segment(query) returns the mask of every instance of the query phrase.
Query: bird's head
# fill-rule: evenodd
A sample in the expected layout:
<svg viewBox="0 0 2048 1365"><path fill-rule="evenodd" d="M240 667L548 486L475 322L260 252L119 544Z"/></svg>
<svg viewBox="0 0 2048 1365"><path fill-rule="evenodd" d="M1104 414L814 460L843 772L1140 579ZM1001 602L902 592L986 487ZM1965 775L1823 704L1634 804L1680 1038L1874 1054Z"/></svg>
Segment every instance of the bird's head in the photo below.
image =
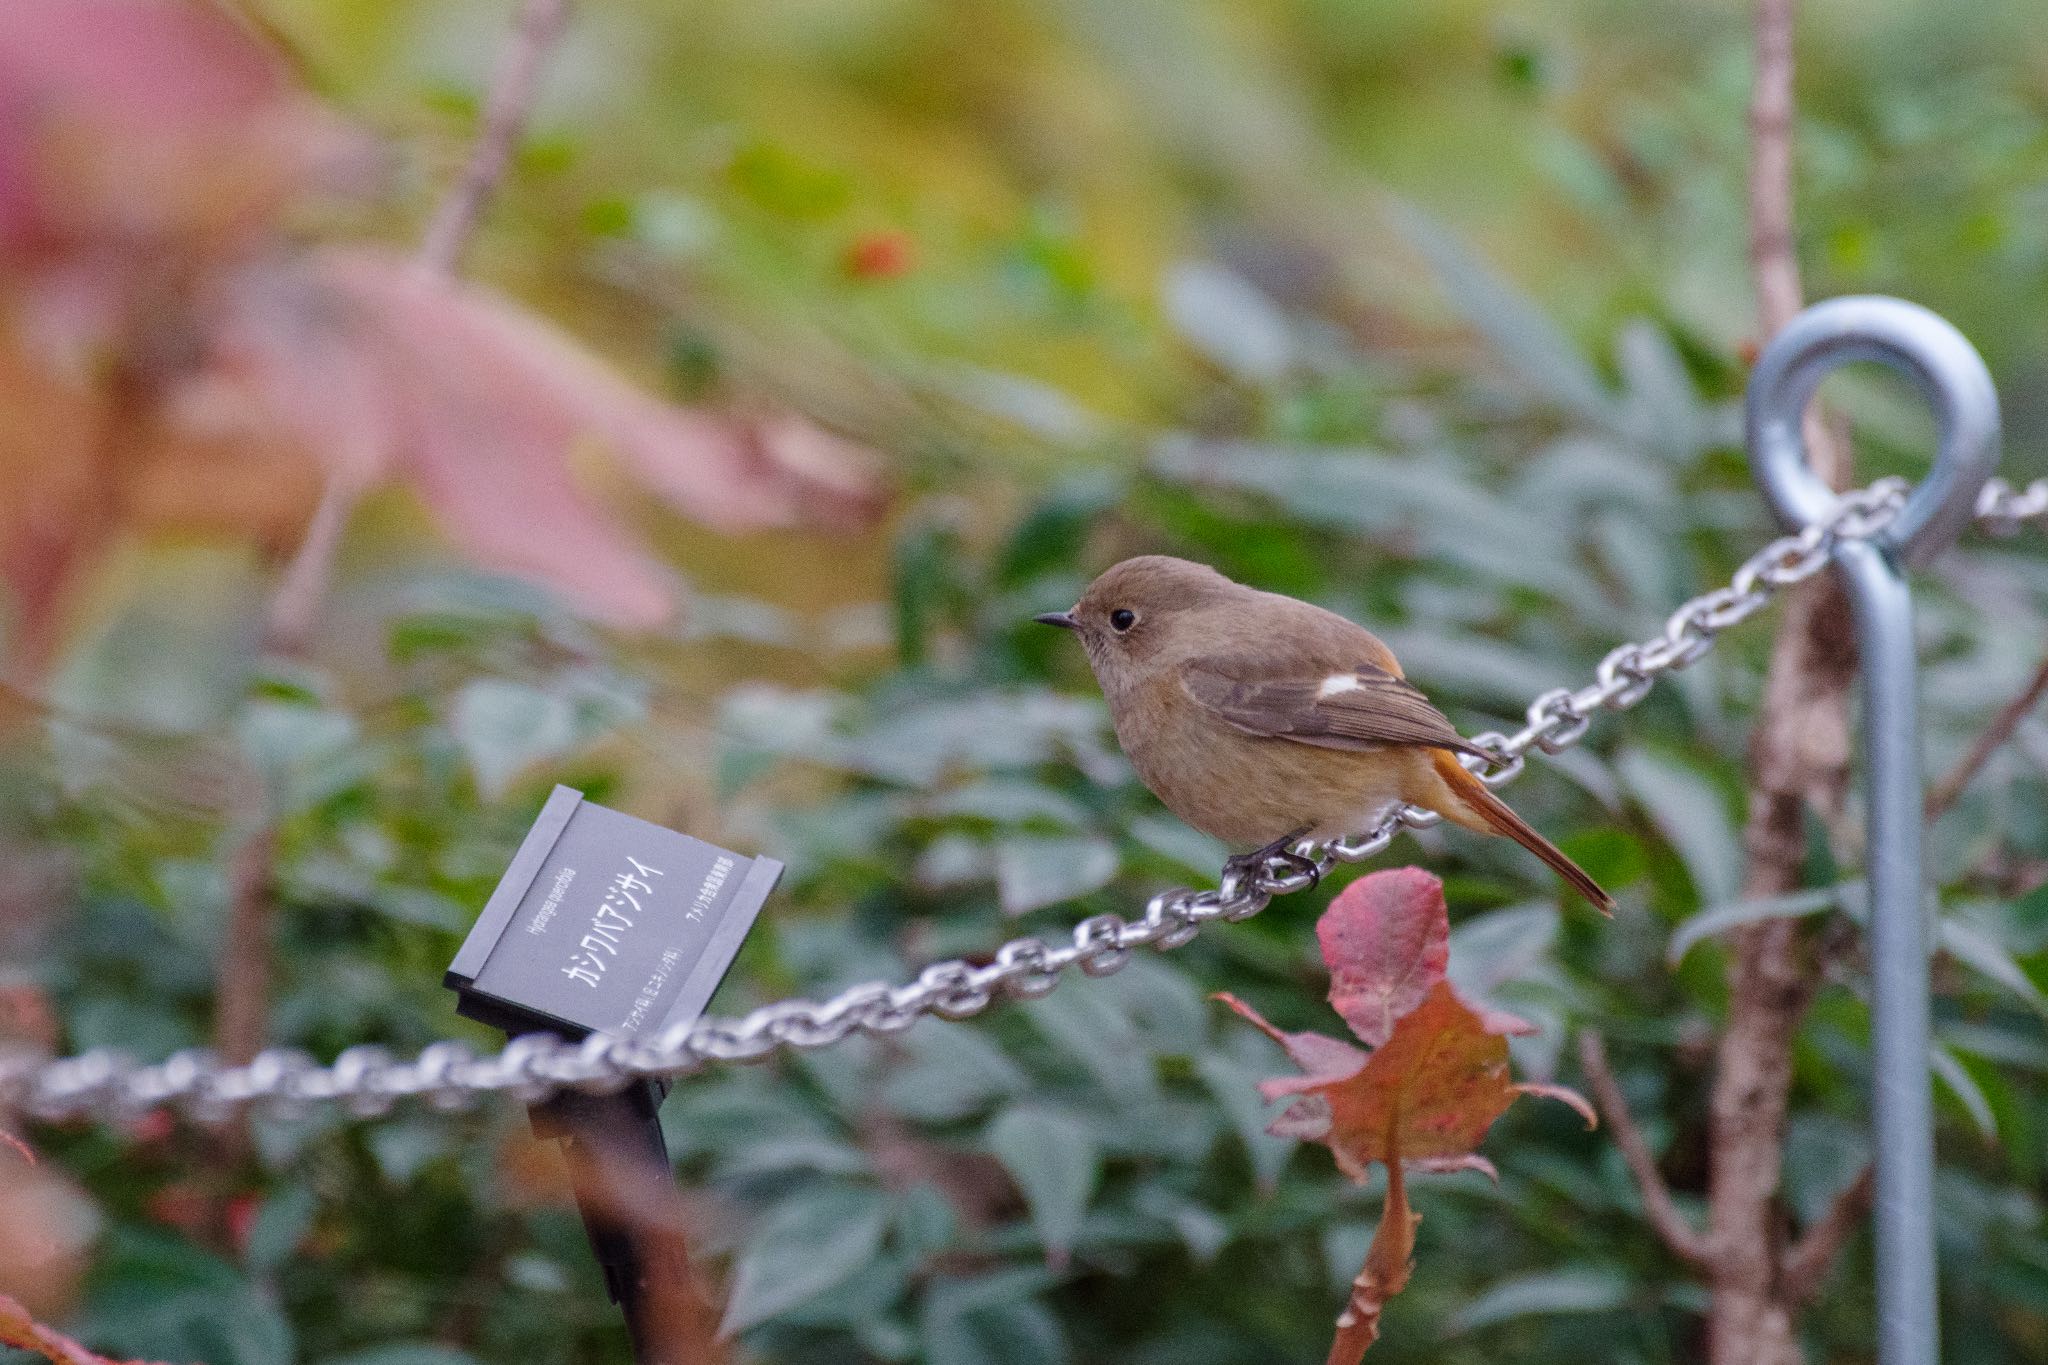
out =
<svg viewBox="0 0 2048 1365"><path fill-rule="evenodd" d="M1148 555L1121 561L1097 577L1070 611L1037 615L1035 621L1072 630L1079 636L1099 677L1108 685L1115 673L1184 651L1205 634L1198 616L1243 589L1210 567L1170 556Z"/></svg>

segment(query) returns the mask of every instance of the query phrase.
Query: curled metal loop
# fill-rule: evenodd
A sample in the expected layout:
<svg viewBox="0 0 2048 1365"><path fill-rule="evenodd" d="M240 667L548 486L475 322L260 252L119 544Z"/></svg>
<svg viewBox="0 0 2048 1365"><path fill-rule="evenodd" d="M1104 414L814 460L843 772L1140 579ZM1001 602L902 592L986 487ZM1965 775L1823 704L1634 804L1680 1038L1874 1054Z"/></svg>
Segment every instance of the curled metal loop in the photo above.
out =
<svg viewBox="0 0 2048 1365"><path fill-rule="evenodd" d="M1775 513L1787 528L1802 529L1830 521L1840 498L1811 468L1802 430L1804 416L1822 380L1837 367L1857 361L1877 361L1903 373L1914 382L1934 411L1939 434L1934 466L1889 524L1869 537L1908 565L1921 565L1955 542L1977 509L1979 496L1996 464L2000 429L1998 405L1991 378L1977 352L1950 323L1918 305L1875 295L1832 299L1805 310L1775 336L1758 360L1748 391L1747 430L1755 477Z"/></svg>
<svg viewBox="0 0 2048 1365"><path fill-rule="evenodd" d="M1800 529L1800 543L1836 568L1853 620L1861 678L1871 1015L1875 1254L1878 1352L1880 1365L1932 1365L1938 1359L1932 1094L1928 1062L1931 1019L1925 878L1921 850L1923 812L1913 607L1903 567L1924 563L1950 545L1981 506L1998 454L1999 418L1995 392L1981 358L1952 326L1925 310L1892 298L1846 298L1814 306L1793 320L1767 347L1752 379L1748 412L1753 474L1782 521ZM1928 478L1893 508L1874 499L1898 496L1897 488L1872 488L1856 499L1837 498L1809 466L1801 429L1806 409L1827 372L1856 360L1877 360L1911 377L1935 412L1940 446ZM1793 565L1761 568L1763 582ZM2007 490L1990 501L2001 508L2011 500Z"/></svg>

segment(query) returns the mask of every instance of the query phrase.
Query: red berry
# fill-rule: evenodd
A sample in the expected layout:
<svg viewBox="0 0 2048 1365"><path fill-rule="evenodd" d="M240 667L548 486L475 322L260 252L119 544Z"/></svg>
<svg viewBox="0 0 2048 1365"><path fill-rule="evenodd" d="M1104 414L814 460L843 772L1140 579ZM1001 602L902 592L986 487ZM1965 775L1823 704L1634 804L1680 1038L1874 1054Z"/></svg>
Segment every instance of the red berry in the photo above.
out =
<svg viewBox="0 0 2048 1365"><path fill-rule="evenodd" d="M148 1145L162 1142L171 1136L175 1127L175 1121L169 1111L158 1109L149 1112L133 1120L128 1126L128 1135L137 1145Z"/></svg>
<svg viewBox="0 0 2048 1365"><path fill-rule="evenodd" d="M914 265L914 247L911 238L905 232L889 230L865 233L854 239L844 254L843 267L850 277L862 280L881 280L897 278L907 273Z"/></svg>
<svg viewBox="0 0 2048 1365"><path fill-rule="evenodd" d="M259 1200L252 1194L242 1194L233 1197L226 1203L223 1213L225 1228L231 1244L238 1254L246 1251L250 1233L259 1208Z"/></svg>

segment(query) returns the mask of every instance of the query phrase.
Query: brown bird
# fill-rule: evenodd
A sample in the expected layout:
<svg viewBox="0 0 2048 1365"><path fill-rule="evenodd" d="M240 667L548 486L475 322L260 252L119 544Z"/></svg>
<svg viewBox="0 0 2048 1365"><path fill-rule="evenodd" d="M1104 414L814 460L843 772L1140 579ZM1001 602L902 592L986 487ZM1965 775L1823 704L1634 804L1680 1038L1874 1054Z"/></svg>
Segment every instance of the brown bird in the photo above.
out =
<svg viewBox="0 0 2048 1365"><path fill-rule="evenodd" d="M1535 854L1587 900L1609 913L1613 900L1586 872L1530 826L1457 761L1459 752L1483 756L1403 675L1397 659L1381 640L1355 623L1312 604L1238 584L1205 565L1156 554L1122 561L1094 580L1073 609L1034 618L1076 632L1107 699L1118 741L1146 785L1184 822L1231 845L1273 854L1300 837L1325 839L1363 831L1398 802L1426 808L1471 831L1511 838Z"/></svg>

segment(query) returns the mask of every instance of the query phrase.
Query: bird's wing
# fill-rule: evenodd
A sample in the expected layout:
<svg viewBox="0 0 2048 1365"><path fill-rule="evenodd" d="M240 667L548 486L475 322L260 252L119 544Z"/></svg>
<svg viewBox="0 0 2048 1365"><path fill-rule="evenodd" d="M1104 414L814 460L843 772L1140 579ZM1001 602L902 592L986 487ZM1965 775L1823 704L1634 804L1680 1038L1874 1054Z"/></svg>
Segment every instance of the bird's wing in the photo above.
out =
<svg viewBox="0 0 2048 1365"><path fill-rule="evenodd" d="M1289 668L1258 659L1203 658L1190 661L1180 671L1180 686L1193 700L1222 721L1243 732L1327 748L1365 750L1390 745L1433 747L1486 756L1466 741L1418 689L1388 671L1365 663L1328 671Z"/></svg>

